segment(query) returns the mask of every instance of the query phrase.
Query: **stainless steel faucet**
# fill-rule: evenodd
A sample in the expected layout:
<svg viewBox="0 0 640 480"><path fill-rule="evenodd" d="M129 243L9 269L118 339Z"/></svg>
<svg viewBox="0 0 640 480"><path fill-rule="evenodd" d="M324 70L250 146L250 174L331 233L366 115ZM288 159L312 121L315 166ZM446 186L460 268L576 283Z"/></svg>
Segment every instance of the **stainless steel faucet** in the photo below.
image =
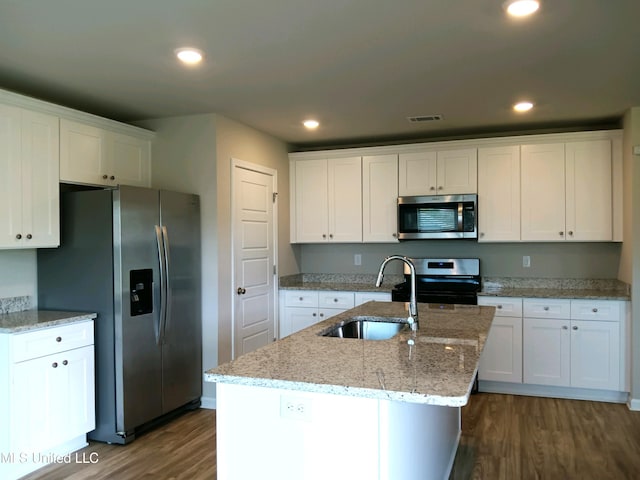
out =
<svg viewBox="0 0 640 480"><path fill-rule="evenodd" d="M380 266L376 283L376 287L380 287L382 284L384 275L383 273L387 263L393 260L398 260L403 262L409 267L411 276L411 289L409 307L409 316L406 321L414 332L419 329L416 289L416 275L415 266L409 257L398 255L392 255L387 257L386 257Z"/></svg>

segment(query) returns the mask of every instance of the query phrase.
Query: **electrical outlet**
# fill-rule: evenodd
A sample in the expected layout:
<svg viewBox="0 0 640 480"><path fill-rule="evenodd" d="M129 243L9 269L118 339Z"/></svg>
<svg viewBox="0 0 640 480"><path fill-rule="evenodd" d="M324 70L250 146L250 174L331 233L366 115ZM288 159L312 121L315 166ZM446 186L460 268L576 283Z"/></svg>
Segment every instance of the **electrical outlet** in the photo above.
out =
<svg viewBox="0 0 640 480"><path fill-rule="evenodd" d="M355 254L354 257L354 265L359 266L361 266L362 262L362 255L360 254Z"/></svg>
<svg viewBox="0 0 640 480"><path fill-rule="evenodd" d="M522 264L524 268L529 268L531 265L531 261L530 256L523 256L523 262Z"/></svg>
<svg viewBox="0 0 640 480"><path fill-rule="evenodd" d="M280 402L280 413L282 418L288 418L294 420L310 421L311 417L311 399L302 397L287 396L283 395Z"/></svg>

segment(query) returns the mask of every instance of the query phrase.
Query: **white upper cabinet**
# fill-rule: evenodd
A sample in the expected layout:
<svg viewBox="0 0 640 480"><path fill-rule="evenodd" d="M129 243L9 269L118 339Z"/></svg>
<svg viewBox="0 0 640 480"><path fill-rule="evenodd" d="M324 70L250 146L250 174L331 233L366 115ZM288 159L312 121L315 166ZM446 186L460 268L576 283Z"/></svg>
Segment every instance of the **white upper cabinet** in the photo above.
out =
<svg viewBox="0 0 640 480"><path fill-rule="evenodd" d="M60 181L64 182L94 185L113 186L121 184L150 187L150 140L114 132L93 126L73 121L62 119L60 127Z"/></svg>
<svg viewBox="0 0 640 480"><path fill-rule="evenodd" d="M586 141L552 144L522 145L522 241L611 241L613 237L612 218L612 173L611 142L607 140Z"/></svg>
<svg viewBox="0 0 640 480"><path fill-rule="evenodd" d="M293 201L291 218L296 221L291 227L292 242L303 243L346 242L362 242L362 169L360 156L343 158L296 161L291 162L292 195Z"/></svg>
<svg viewBox="0 0 640 480"><path fill-rule="evenodd" d="M58 183L59 167L59 121L58 117L7 105L0 105L0 196L0 248L26 248L55 247L59 245L59 187Z"/></svg>
<svg viewBox="0 0 640 480"><path fill-rule="evenodd" d="M478 202L479 242L495 242L520 241L520 181L521 177L520 166L520 146L506 146L504 147L482 148L478 149Z"/></svg>
<svg viewBox="0 0 640 480"><path fill-rule="evenodd" d="M477 150L473 148L454 150L430 151L411 153L400 153L399 158L399 196L455 194L468 194L477 192Z"/></svg>
<svg viewBox="0 0 640 480"><path fill-rule="evenodd" d="M398 242L397 233L397 208L398 186L398 155L380 155L378 156L365 156L362 161L363 217L363 241L374 243L393 243Z"/></svg>

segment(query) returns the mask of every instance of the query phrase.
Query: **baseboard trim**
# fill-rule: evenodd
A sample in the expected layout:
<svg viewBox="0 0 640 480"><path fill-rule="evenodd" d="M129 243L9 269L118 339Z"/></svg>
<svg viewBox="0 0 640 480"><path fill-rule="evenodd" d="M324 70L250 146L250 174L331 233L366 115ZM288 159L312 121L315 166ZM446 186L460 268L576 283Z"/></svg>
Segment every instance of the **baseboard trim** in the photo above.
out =
<svg viewBox="0 0 640 480"><path fill-rule="evenodd" d="M629 400L627 403L628 408L633 411L640 411L640 399L637 399L629 398Z"/></svg>
<svg viewBox="0 0 640 480"><path fill-rule="evenodd" d="M216 398L214 397L201 397L201 408L215 410L217 405Z"/></svg>
<svg viewBox="0 0 640 480"><path fill-rule="evenodd" d="M503 382L485 381L479 380L479 392L532 396L596 401L615 403L629 403L629 394L625 392L575 388L547 386L523 384L516 384ZM638 408L640 411L640 400L636 400Z"/></svg>

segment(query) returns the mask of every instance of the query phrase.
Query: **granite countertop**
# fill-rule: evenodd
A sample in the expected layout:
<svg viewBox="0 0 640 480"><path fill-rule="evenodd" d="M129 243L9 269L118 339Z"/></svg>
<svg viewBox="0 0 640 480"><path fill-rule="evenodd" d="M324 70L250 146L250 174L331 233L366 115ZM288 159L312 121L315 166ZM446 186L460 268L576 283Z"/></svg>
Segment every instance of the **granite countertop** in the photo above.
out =
<svg viewBox="0 0 640 480"><path fill-rule="evenodd" d="M389 340L366 340L323 337L318 335L332 326L351 317L382 317L402 322L407 316L406 304L401 302L368 302L362 305L242 356L231 362L205 372L205 381L228 383L391 400L445 406L462 406L467 403L481 354L495 311L494 307L452 305L442 309L428 304L418 304L420 328L415 334L407 328Z"/></svg>
<svg viewBox="0 0 640 480"><path fill-rule="evenodd" d="M631 301L629 286L621 281L610 279L563 279L541 278L484 278L483 283L483 290L477 294L483 296L497 296L531 298L585 299L596 300L616 300Z"/></svg>
<svg viewBox="0 0 640 480"><path fill-rule="evenodd" d="M96 313L38 310L28 310L24 311L0 314L0 334L5 334L22 333L28 331L46 328L71 323L93 319L97 317Z"/></svg>
<svg viewBox="0 0 640 480"><path fill-rule="evenodd" d="M375 286L377 275L371 274L312 274L305 273L291 275L280 277L279 282L279 288L282 290L316 290L339 291L368 292L390 292L395 285L404 281L404 276L391 274L385 275L383 283L379 288Z"/></svg>

